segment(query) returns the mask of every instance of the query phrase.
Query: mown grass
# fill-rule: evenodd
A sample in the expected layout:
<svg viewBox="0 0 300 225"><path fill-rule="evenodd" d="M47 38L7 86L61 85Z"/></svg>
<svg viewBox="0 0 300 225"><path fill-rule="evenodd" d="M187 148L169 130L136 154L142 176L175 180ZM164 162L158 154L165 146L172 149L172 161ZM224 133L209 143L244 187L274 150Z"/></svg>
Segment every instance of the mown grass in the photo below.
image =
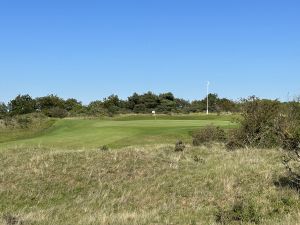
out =
<svg viewBox="0 0 300 225"><path fill-rule="evenodd" d="M107 119L68 119L58 120L49 128L41 132L31 132L36 135L29 136L25 136L25 140L21 135L18 139L7 139L0 144L0 148L4 148L12 146L34 146L59 147L71 149L88 148L96 148L102 145L107 145L113 148L118 148L128 146L137 145L165 143L172 143L179 139L189 142L191 141L191 132L203 126L212 124L226 128L230 128L238 126L231 121L231 116L218 117L218 121L213 115L202 120L201 119L195 120L196 115L188 116L186 115L173 117L171 116L160 116L155 120L152 116L138 115L139 119L134 115L130 115Z"/></svg>
<svg viewBox="0 0 300 225"><path fill-rule="evenodd" d="M222 146L198 147L189 147L183 152L174 152L174 146L164 145L154 146L129 147L117 150L102 151L98 150L70 150L42 148L23 148L7 149L0 151L0 224L7 224L8 218L13 218L20 223L45 225L76 224L88 225L93 224L135 225L152 224L200 224L264 224L268 225L285 224L300 224L300 207L298 191L284 184L285 171L281 161L281 153L277 150L254 149L231 152L226 151Z"/></svg>

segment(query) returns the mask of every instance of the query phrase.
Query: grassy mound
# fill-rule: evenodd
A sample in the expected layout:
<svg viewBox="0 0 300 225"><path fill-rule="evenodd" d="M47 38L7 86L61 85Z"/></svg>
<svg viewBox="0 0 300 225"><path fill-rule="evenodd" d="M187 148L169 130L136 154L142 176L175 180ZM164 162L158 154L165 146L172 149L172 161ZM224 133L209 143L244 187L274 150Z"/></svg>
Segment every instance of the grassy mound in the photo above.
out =
<svg viewBox="0 0 300 225"><path fill-rule="evenodd" d="M297 191L289 187L282 181L284 177L280 154L277 150L241 150L233 152L227 152L222 147L214 146L210 148L202 147L189 147L183 152L174 152L174 146L161 145L154 147L127 148L107 151L95 150L86 151L78 150L43 149L39 148L7 149L0 151L0 224L37 224L41 225L80 224L84 225L99 224L131 225L156 224L270 224L300 224L299 212L300 208L299 195Z"/></svg>

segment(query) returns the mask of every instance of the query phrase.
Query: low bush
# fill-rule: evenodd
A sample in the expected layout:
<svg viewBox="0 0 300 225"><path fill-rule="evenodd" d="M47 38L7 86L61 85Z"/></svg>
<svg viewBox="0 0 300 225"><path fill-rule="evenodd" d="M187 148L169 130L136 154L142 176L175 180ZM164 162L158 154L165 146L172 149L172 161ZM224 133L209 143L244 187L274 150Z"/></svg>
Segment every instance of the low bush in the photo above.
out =
<svg viewBox="0 0 300 225"><path fill-rule="evenodd" d="M110 148L106 145L104 145L100 147L99 150L104 151L108 151L109 149Z"/></svg>
<svg viewBox="0 0 300 225"><path fill-rule="evenodd" d="M175 150L176 152L180 152L184 151L185 147L185 144L180 140L176 142L175 146Z"/></svg>
<svg viewBox="0 0 300 225"><path fill-rule="evenodd" d="M50 117L57 118L63 118L67 116L68 115L68 111L62 108L57 107L53 107L55 108L52 108L46 111L45 114Z"/></svg>
<svg viewBox="0 0 300 225"><path fill-rule="evenodd" d="M243 140L240 136L239 129L235 129L230 131L229 131L227 135L227 141L225 145L227 150L234 150L242 148L246 147L245 146Z"/></svg>
<svg viewBox="0 0 300 225"><path fill-rule="evenodd" d="M193 144L194 146L198 146L203 144L215 142L225 142L226 140L226 134L224 130L219 127L213 126L214 125L209 125L193 133Z"/></svg>

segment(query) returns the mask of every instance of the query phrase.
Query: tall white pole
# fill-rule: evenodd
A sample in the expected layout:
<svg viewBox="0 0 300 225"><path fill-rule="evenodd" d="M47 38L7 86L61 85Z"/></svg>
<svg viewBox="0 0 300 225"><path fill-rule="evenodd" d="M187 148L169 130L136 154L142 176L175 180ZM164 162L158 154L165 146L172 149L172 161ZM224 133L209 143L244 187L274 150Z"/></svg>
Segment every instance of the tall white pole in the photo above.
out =
<svg viewBox="0 0 300 225"><path fill-rule="evenodd" d="M209 97L208 99L209 95L209 87L210 83L208 80L207 85L207 116L209 113Z"/></svg>

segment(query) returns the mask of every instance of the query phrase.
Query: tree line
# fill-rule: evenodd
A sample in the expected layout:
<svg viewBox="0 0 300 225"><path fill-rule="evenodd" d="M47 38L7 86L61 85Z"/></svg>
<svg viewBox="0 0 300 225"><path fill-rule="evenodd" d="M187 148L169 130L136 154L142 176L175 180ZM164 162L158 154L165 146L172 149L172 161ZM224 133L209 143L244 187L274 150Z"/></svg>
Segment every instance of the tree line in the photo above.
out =
<svg viewBox="0 0 300 225"><path fill-rule="evenodd" d="M155 94L151 92L141 94L135 93L125 100L120 99L117 95L112 95L102 100L91 101L87 106L74 98L64 99L56 95L46 95L48 96L34 98L27 94L17 96L7 104L3 103L0 103L0 117L20 115L38 112L45 114L45 116L62 118L68 116L98 116L105 115L112 116L116 114L131 113L150 113L153 111L163 114L174 113L193 113L206 111L206 99L190 101L175 97L173 93L169 92L160 94ZM209 104L209 108L210 112L235 112L239 111L239 103L226 98L221 98L216 94L208 94Z"/></svg>

